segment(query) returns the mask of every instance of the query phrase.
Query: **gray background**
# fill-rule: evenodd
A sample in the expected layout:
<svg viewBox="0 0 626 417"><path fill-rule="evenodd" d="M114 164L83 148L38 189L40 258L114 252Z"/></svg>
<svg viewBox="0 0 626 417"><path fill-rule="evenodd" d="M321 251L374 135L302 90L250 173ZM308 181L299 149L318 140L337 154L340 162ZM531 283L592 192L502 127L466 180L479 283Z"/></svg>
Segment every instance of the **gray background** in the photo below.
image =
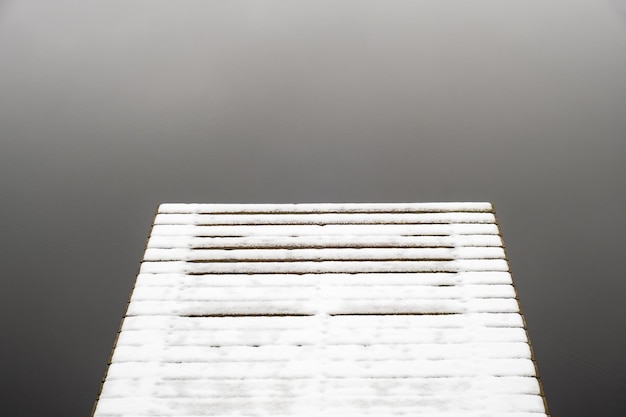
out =
<svg viewBox="0 0 626 417"><path fill-rule="evenodd" d="M381 0L65 1L5 1L0 3L0 233L1 279L0 409L2 416L89 416L141 257L155 208L159 202L300 202L491 201L495 204L540 371L553 416L626 416L626 347L623 267L626 201L626 8L622 1L550 0Z"/></svg>

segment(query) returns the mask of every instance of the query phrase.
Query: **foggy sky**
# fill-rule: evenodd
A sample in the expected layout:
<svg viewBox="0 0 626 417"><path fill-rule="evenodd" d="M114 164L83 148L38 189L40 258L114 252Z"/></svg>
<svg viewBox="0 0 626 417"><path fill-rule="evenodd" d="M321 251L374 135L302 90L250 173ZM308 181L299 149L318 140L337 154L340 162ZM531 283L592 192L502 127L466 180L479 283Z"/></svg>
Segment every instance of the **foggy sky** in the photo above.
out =
<svg viewBox="0 0 626 417"><path fill-rule="evenodd" d="M6 416L89 416L141 257L156 205L161 202L296 202L489 201L494 202L552 416L626 416L626 350L623 259L626 203L626 29L623 2L591 0L393 0L122 1L64 2L16 1L0 2L0 254L3 266L0 410Z"/></svg>

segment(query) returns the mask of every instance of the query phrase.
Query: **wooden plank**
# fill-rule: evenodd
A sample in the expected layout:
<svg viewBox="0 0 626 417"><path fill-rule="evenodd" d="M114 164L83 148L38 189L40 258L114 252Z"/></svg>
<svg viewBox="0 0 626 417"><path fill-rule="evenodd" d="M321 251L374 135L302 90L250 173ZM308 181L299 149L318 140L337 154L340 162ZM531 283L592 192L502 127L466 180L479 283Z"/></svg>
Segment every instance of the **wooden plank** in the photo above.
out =
<svg viewBox="0 0 626 417"><path fill-rule="evenodd" d="M394 248L417 247L502 247L501 237L497 235L467 235L445 236L402 236L370 235L298 236L294 237L284 236L279 239L275 237L256 236L238 237L221 237L163 236L154 235L148 240L147 248L171 248L208 249L279 248L287 249L306 248Z"/></svg>
<svg viewBox="0 0 626 417"><path fill-rule="evenodd" d="M219 249L203 250L175 249L146 249L144 256L144 261L176 261L180 260L190 262L236 262L287 261L311 261L354 260L384 261L391 260L437 260L470 259L505 259L503 248L485 247L474 247L472 248L363 248L301 249L241 249L223 250Z"/></svg>
<svg viewBox="0 0 626 417"><path fill-rule="evenodd" d="M286 274L367 273L401 273L477 271L508 271L508 263L504 260L480 260L448 261L326 261L264 262L232 262L210 263L190 263L178 261L154 262L143 262L140 269L140 273L184 273L190 275L215 274Z"/></svg>
<svg viewBox="0 0 626 417"><path fill-rule="evenodd" d="M143 273L138 275L135 288L153 286L180 287L193 286L197 288L207 287L252 286L262 286L335 285L417 285L432 286L490 284L512 284L512 279L509 272L494 271L468 272L435 273L423 272L408 274L404 273L396 274L391 273L377 274L299 274L260 274L254 275L244 274L188 275L180 273L161 273L157 274Z"/></svg>
<svg viewBox="0 0 626 417"><path fill-rule="evenodd" d="M407 328L461 328L470 326L473 327L496 327L523 328L523 322L521 316L517 313L468 313L457 315L383 315L355 316L346 315L342 316L332 316L325 319L328 326L339 328L348 328L357 331L363 328L367 329L386 328L390 329Z"/></svg>
<svg viewBox="0 0 626 417"><path fill-rule="evenodd" d="M195 317L179 316L175 315L167 316L159 315L161 316L137 316L125 317L121 331L132 330L202 330L229 329L238 329L242 330L251 329L279 329L283 330L304 328L316 325L319 321L319 317L313 316L265 316L261 315L255 316L227 316L205 317ZM486 318L479 318L478 320L489 320ZM501 320L508 320L505 317Z"/></svg>
<svg viewBox="0 0 626 417"><path fill-rule="evenodd" d="M157 362L161 363L208 362L275 361L279 358L289 358L289 360L305 360L313 355L324 360L338 361L353 360L358 362L379 360L383 361L396 360L400 361L419 360L455 360L460 359L475 360L498 359L531 359L530 350L527 343L517 342L515 343L498 343L430 344L391 346L393 345L344 345L340 346L330 345L320 348L316 345L297 346L281 345L268 345L256 347L248 346L232 346L220 347L198 346L134 345L120 346L113 355L112 362Z"/></svg>
<svg viewBox="0 0 626 417"><path fill-rule="evenodd" d="M281 378L273 379L266 378L232 379L214 379L207 377L186 381L179 381L179 384L164 384L160 378L146 379L142 383L135 378L116 380L116 384L103 393L110 398L122 398L134 394L139 397L150 394L166 397L177 395L185 398L199 396L207 397L244 398L281 396L288 389L297 399L298 393L318 389L318 380L314 378L292 379ZM388 395L397 395L412 396L416 393L434 391L434 392L464 394L469 389L483 392L488 391L490 395L501 394L539 394L539 387L535 377L488 377L474 378L470 377L426 378L417 377L409 378L328 378L325 382L326 389L342 395L358 395L364 398L377 397L383 391Z"/></svg>
<svg viewBox="0 0 626 417"><path fill-rule="evenodd" d="M425 224L391 225L385 224L363 225L265 225L215 226L171 225L157 225L153 226L151 236L163 236L232 237L255 236L305 236L366 235L427 236L474 235L500 235L496 224Z"/></svg>
<svg viewBox="0 0 626 417"><path fill-rule="evenodd" d="M348 327L353 329L368 328L408 328L412 327L427 328L450 328L468 326L524 328L520 313L469 313L461 315L406 315L334 316L248 316L244 317L238 316L197 317L177 316L139 316L127 317L124 321L122 330L202 330L263 328L284 330L318 325L319 320L323 320L326 325L340 327Z"/></svg>
<svg viewBox="0 0 626 417"><path fill-rule="evenodd" d="M323 414L334 417L361 417L365 415L407 415L419 417L454 417L463 416L498 417L537 417L546 415L538 411L541 398L537 396L517 395L502 395L486 400L476 400L479 392L467 391L467 397L452 394L441 396L441 402L437 401L438 397L420 396L409 398L404 402L393 398L375 404L371 398L353 403L337 404L330 402L326 403L325 407L331 407L332 413ZM169 398L137 397L137 405L125 398L110 398L101 410L106 416L128 415L134 417L149 417L157 415L152 412L156 408L162 411L158 416L177 416L177 410L184 410L184 417L213 415L220 416L234 415L239 416L249 416L237 410L254 410L254 415L280 417L299 415L310 415L310 405L324 399L324 394L306 391L286 398L230 398L216 397L180 398L176 396ZM480 409L480 414L469 414L468 410ZM442 413L441 403L448 404ZM390 407L394 414L389 414Z"/></svg>
<svg viewBox="0 0 626 417"><path fill-rule="evenodd" d="M148 363L136 362L112 363L107 377L112 380L129 378L138 375L153 378L159 376L164 379L191 379L202 378L210 375L214 378L279 377L304 377L321 374L330 377L345 377L349 378L362 377L423 377L441 378L450 377L479 376L534 376L534 365L530 359L493 359L481 361L454 360L446 361L446 366L442 366L435 361L424 360L406 361L376 361L365 364L352 361L330 361L321 363L313 359L298 361L281 361L278 367L275 361L262 362L258 361L207 363L198 362L190 363Z"/></svg>
<svg viewBox="0 0 626 417"><path fill-rule="evenodd" d="M316 326L323 320L326 326L349 328L356 330L363 328L369 329L384 328L450 328L468 326L523 328L523 322L519 313L469 313L461 315L394 315L346 316L245 316L194 317L176 316L137 316L125 317L121 331L132 330L199 330L234 329L280 329L285 330Z"/></svg>
<svg viewBox="0 0 626 417"><path fill-rule="evenodd" d="M335 203L295 204L222 204L190 203L164 203L159 206L158 213L334 213L338 212L357 213L370 212L377 213L422 212L451 212L455 211L470 212L489 212L493 209L490 203L480 202L444 202L442 203Z"/></svg>
<svg viewBox="0 0 626 417"><path fill-rule="evenodd" d="M222 301L281 301L297 299L334 300L352 300L369 302L373 300L401 298L408 301L415 301L437 299L499 298L515 298L515 291L511 285L470 285L442 287L434 286L415 286L409 285L397 286L375 285L331 285L319 287L308 286L287 286L239 287L197 288L189 286L177 289L170 287L144 287L136 288L132 296L131 302L138 301L207 301L211 302Z"/></svg>
<svg viewBox="0 0 626 417"><path fill-rule="evenodd" d="M135 301L130 304L127 316L165 315L196 316L205 315L209 316L224 315L311 314L398 314L502 313L516 313L520 311L517 300L508 298L476 299L440 299L415 301L399 299L347 300L340 299L319 301L313 301L309 298L288 300L246 301L233 300L207 301Z"/></svg>
<svg viewBox="0 0 626 417"><path fill-rule="evenodd" d="M495 223L495 218L492 213L476 212L410 213L378 213L366 214L341 212L343 213L299 214L169 214L160 213L155 217L154 224L165 225L296 225L365 224L437 224L460 223Z"/></svg>

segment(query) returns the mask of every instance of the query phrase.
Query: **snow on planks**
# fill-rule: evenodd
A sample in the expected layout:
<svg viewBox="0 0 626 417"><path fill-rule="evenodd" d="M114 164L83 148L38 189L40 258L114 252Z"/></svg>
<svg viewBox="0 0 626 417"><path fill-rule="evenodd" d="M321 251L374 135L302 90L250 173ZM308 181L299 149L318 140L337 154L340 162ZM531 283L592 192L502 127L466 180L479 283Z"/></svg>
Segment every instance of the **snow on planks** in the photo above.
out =
<svg viewBox="0 0 626 417"><path fill-rule="evenodd" d="M94 413L94 417L203 416L391 416L400 415L446 417L457 416L540 417L547 415L531 352L491 204L487 203L393 204L163 204L159 208L137 280Z"/></svg>

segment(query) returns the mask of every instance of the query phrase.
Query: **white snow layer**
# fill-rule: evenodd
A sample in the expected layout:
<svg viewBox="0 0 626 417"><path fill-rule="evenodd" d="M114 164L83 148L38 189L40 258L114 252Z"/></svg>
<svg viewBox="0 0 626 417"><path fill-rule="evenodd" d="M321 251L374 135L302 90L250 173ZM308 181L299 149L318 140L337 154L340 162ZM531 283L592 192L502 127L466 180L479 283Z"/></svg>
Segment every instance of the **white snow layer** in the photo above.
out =
<svg viewBox="0 0 626 417"><path fill-rule="evenodd" d="M253 213L345 213L362 213L375 212L390 213L417 212L492 212L492 204L485 202L445 202L443 203L326 203L304 204L230 204L164 203L159 206L158 213L242 213L246 214Z"/></svg>
<svg viewBox="0 0 626 417"><path fill-rule="evenodd" d="M400 415L446 417L546 417L546 412L497 225L489 203L431 203L423 204L311 204L283 205L161 204L94 416L97 417L286 416L393 416Z"/></svg>

